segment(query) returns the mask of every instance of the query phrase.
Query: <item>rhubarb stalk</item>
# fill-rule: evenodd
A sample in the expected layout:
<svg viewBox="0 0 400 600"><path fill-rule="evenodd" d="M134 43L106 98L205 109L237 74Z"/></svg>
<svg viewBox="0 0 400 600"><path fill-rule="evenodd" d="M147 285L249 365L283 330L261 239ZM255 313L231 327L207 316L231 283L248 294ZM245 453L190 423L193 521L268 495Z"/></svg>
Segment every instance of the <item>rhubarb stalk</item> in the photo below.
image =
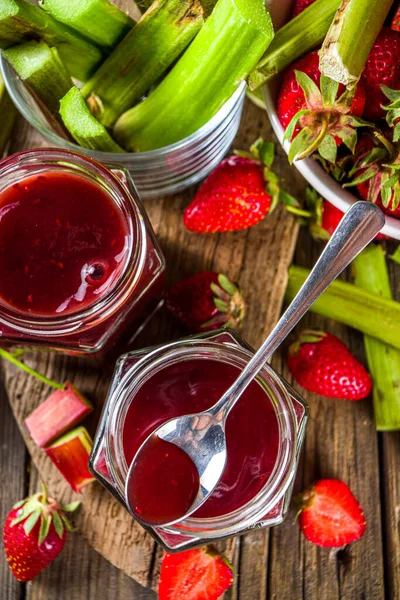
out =
<svg viewBox="0 0 400 600"><path fill-rule="evenodd" d="M374 381L373 398L376 426L378 431L400 430L400 350L392 347L375 338L365 335L364 341L369 370ZM391 300L392 296L384 250L380 247L372 244L363 251L352 263L355 285L381 297Z"/></svg>
<svg viewBox="0 0 400 600"><path fill-rule="evenodd" d="M350 283L335 280L311 307L310 311L352 327L367 335L378 339L396 348L400 349L399 325L400 321L400 303L369 292ZM290 303L294 298L310 273L308 269L296 266L292 266L289 270L288 284L285 295L285 300Z"/></svg>
<svg viewBox="0 0 400 600"><path fill-rule="evenodd" d="M2 157L7 145L16 119L17 111L9 96L2 78L0 74L0 158Z"/></svg>
<svg viewBox="0 0 400 600"><path fill-rule="evenodd" d="M203 10L198 0L157 0L83 88L82 92L97 119L107 127L111 127L120 115L137 103L142 97L184 50L199 31L203 23Z"/></svg>
<svg viewBox="0 0 400 600"><path fill-rule="evenodd" d="M318 46L325 38L341 0L316 0L296 17L276 32L275 38L249 77L249 86L251 90L255 90L291 64L297 59Z"/></svg>
<svg viewBox="0 0 400 600"><path fill-rule="evenodd" d="M123 115L117 122L114 130L117 141L128 150L145 151L167 146L183 139L193 133L208 122L231 96L255 66L273 39L273 26L268 12L265 7L265 0L219 0L200 32L174 67L147 99Z"/></svg>
<svg viewBox="0 0 400 600"><path fill-rule="evenodd" d="M73 86L72 81L66 69L60 59L58 52L56 48L50 48L46 43L42 42L31 41L25 44L15 46L3 51L3 55L34 95L36 99L48 109L52 115L57 115L60 107L60 100L69 90Z"/></svg>
<svg viewBox="0 0 400 600"><path fill-rule="evenodd" d="M78 391L73 385L67 382L64 389L56 390L29 415L25 420L26 426L34 442L41 448L45 447L68 430L74 427L93 411L93 407L89 401L82 395Z"/></svg>
<svg viewBox="0 0 400 600"><path fill-rule="evenodd" d="M93 73L102 61L104 53L97 47L68 27L57 21L40 8L29 3L24 0L0 0L0 48L4 49L16 44L23 43L31 39L41 39L52 47L57 47L61 58L71 76L83 81L87 80Z"/></svg>
<svg viewBox="0 0 400 600"><path fill-rule="evenodd" d="M84 488L95 480L88 467L89 457L92 449L93 443L91 438L85 427L80 426L61 437L45 449L46 454L64 477L74 491L80 493Z"/></svg>
<svg viewBox="0 0 400 600"><path fill-rule="evenodd" d="M372 47L381 29L393 3L393 0L342 0L341 4L324 41L320 54L320 71L324 75L351 88L357 85Z"/></svg>
<svg viewBox="0 0 400 600"><path fill-rule="evenodd" d="M126 36L135 23L128 15L113 4L107 0L39 0L40 6L55 18L55 19L77 31L89 40L110 51Z"/></svg>
<svg viewBox="0 0 400 600"><path fill-rule="evenodd" d="M115 153L119 153L123 152L122 148L114 141L105 128L91 113L85 102L80 90L76 87L72 87L66 95L61 99L60 106L60 114L63 122L66 128L78 144L85 148L106 152Z"/></svg>

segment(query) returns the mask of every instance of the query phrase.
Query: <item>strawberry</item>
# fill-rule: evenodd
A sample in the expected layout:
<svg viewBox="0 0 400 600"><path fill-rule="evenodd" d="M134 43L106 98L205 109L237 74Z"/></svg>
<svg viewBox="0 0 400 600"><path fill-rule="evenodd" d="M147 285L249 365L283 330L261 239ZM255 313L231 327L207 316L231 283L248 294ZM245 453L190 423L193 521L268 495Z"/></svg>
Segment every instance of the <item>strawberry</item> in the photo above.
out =
<svg viewBox="0 0 400 600"><path fill-rule="evenodd" d="M163 558L158 591L159 600L216 600L233 584L233 570L227 559L211 547L205 547L174 554L166 553Z"/></svg>
<svg viewBox="0 0 400 600"><path fill-rule="evenodd" d="M171 313L193 332L201 332L216 329L222 326L238 328L241 324L245 315L245 304L239 288L224 275L213 272L200 272L177 283L171 287L167 293L167 306Z"/></svg>
<svg viewBox="0 0 400 600"><path fill-rule="evenodd" d="M345 483L336 479L325 479L317 482L296 499L301 506L299 518L300 529L308 541L320 546L332 548L342 547L361 538L365 534L366 522L362 509L359 503Z"/></svg>
<svg viewBox="0 0 400 600"><path fill-rule="evenodd" d="M311 213L311 219L309 223L309 229L312 236L316 241L328 241L337 227L343 216L343 212L338 209L333 205L319 196L315 190L311 188L307 188L306 193L306 205Z"/></svg>
<svg viewBox="0 0 400 600"><path fill-rule="evenodd" d="M288 353L288 367L295 380L305 389L325 397L352 400L361 400L370 394L372 387L371 377L362 365L351 353L342 341L332 334L322 331L303 331L296 342L290 346Z"/></svg>
<svg viewBox="0 0 400 600"><path fill-rule="evenodd" d="M186 209L184 215L184 225L190 231L201 233L227 232L245 229L257 224L264 218L267 213L272 211L279 200L285 201L294 199L280 190L278 179L271 169L275 154L274 143L261 140L256 141L249 152L240 152L222 161L203 183L193 200Z"/></svg>
<svg viewBox="0 0 400 600"><path fill-rule="evenodd" d="M354 167L350 175L355 175L350 183L345 184L345 187L356 186L361 198L374 202L387 214L396 218L400 218L400 144L391 142L379 132L375 132L374 138L365 134L358 144L356 151L357 159Z"/></svg>
<svg viewBox="0 0 400 600"><path fill-rule="evenodd" d="M393 18L393 20L391 24L391 29L400 32L400 3L395 14Z"/></svg>
<svg viewBox="0 0 400 600"><path fill-rule="evenodd" d="M296 16L302 12L316 0L295 0L292 12L292 18L296 17Z"/></svg>
<svg viewBox="0 0 400 600"><path fill-rule="evenodd" d="M366 90L366 101L364 113L365 118L373 120L378 120L385 117L385 113L382 107L385 103L385 96L381 88L384 85L395 90L400 90L400 33L385 27L383 27L370 53L362 75L362 81Z"/></svg>
<svg viewBox="0 0 400 600"><path fill-rule="evenodd" d="M363 113L365 102L365 91L363 85L359 84L353 92L346 91L344 87L330 79L320 74L318 51L313 51L297 61L288 69L282 83L278 98L278 116L285 130L285 139L292 141L289 156L290 161L302 159L311 154L317 149L322 157L332 163L336 163L337 147L343 142L353 153L357 140L356 127L370 125L360 118Z"/></svg>
<svg viewBox="0 0 400 600"><path fill-rule="evenodd" d="M42 492L34 495L16 504L7 516L3 530L3 535L6 557L13 575L20 581L24 582L32 580L44 570L61 552L65 543L67 532L72 529L64 513L74 511L79 505L78 501L62 508L53 498L48 497L45 485Z"/></svg>

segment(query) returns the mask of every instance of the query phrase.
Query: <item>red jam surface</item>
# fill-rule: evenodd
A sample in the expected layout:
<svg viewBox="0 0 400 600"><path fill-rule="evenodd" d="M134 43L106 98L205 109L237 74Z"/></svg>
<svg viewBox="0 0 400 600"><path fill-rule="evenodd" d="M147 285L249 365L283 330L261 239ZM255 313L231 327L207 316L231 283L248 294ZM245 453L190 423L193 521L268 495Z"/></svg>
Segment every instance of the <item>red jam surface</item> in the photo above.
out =
<svg viewBox="0 0 400 600"><path fill-rule="evenodd" d="M128 230L123 217L115 205L113 199L99 186L82 176L61 172L49 172L29 177L5 189L0 195L0 302L19 311L39 316L54 316L73 312L84 308L100 299L113 285L124 267L127 245Z"/></svg>
<svg viewBox="0 0 400 600"><path fill-rule="evenodd" d="M136 459L128 480L127 489L127 499L132 512L141 520L147 524L154 525L160 525L174 522L187 514L197 495L199 488L199 477L195 465L186 453L176 445L167 442L153 435L146 443Z"/></svg>
<svg viewBox="0 0 400 600"><path fill-rule="evenodd" d="M226 468L222 478L212 496L193 515L199 518L208 518L227 514L239 508L253 499L264 486L272 473L278 455L279 431L277 419L271 402L263 389L257 382L252 382L228 417L226 431L228 458ZM127 412L123 433L123 442L126 460L129 465L145 439L158 427L169 419L193 412L201 412L214 404L239 375L239 368L214 360L194 359L168 366L160 370L144 383L135 396ZM166 498L162 495L158 495L155 488L154 497L152 501L151 513L161 515ZM148 477L148 472L143 470L143 477ZM181 476L186 476L183 469Z"/></svg>

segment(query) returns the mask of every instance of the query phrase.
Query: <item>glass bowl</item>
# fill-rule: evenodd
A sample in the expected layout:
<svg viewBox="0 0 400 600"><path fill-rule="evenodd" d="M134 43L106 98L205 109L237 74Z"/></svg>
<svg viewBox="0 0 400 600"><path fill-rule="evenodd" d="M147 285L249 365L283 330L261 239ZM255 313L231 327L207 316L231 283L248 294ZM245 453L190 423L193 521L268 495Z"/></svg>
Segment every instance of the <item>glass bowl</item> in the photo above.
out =
<svg viewBox="0 0 400 600"><path fill-rule="evenodd" d="M30 124L36 129L54 146L85 154L104 164L112 164L128 170L142 198L148 198L176 193L196 184L209 174L214 167L219 163L228 151L239 128L245 96L245 83L241 84L232 96L206 124L194 133L181 141L166 147L152 151L137 153L109 153L86 149L64 139L54 132L40 108L25 86L4 59L0 56L0 66L4 81L11 98L19 111Z"/></svg>

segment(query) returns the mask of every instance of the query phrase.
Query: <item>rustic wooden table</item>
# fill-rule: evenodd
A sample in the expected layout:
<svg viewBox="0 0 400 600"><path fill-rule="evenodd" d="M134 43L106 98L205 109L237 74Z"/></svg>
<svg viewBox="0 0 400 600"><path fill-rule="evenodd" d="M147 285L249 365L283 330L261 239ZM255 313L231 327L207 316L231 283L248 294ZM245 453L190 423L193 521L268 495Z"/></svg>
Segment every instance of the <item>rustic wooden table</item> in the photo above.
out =
<svg viewBox="0 0 400 600"><path fill-rule="evenodd" d="M296 485L298 490L320 477L336 477L347 481L364 508L368 526L364 539L339 551L322 549L307 543L299 532L291 513L284 525L269 531L259 531L230 542L228 547L238 573L234 583L225 600L340 600L400 600L400 433L376 434L371 402L354 403L329 400L305 393L311 413ZM259 345L272 321L269 312L278 309L266 303L267 291L279 281L284 286L285 273L270 273L268 258L275 252L274 227L286 218L287 252L290 257L297 230L292 218L281 210L251 230L224 235L184 237L180 214L194 192L190 190L184 194L147 203L147 208L169 263L175 267L167 273L168 282L203 269L222 269L243 284L251 309L242 333L251 344ZM2 552L0 562L0 600L9 600L150 600L156 597L154 590L161 551L154 551L150 568L139 578L149 586L143 587L114 567L92 549L80 535L70 535L63 554L36 580L26 585L20 584L11 576ZM7 399L10 378L8 367L4 365L0 394L1 485L0 490L0 509L2 522L13 503L38 487L39 479L12 415ZM236 147L260 133L266 138L272 137L265 113L247 103ZM308 315L302 325L324 328L339 335L360 359L364 360L362 336L357 332L316 316ZM311 240L304 229L299 235L294 260L297 264L311 266L323 248ZM291 192L302 196L305 185L297 173L288 167L286 158L280 151L276 169ZM20 118L15 130L10 152L44 143ZM165 313L149 342L175 339L180 333ZM394 294L400 299L400 267L389 261ZM273 365L290 380L282 356L276 355ZM52 368L42 356L41 367L51 374ZM67 377L62 363L57 367L59 377Z"/></svg>

